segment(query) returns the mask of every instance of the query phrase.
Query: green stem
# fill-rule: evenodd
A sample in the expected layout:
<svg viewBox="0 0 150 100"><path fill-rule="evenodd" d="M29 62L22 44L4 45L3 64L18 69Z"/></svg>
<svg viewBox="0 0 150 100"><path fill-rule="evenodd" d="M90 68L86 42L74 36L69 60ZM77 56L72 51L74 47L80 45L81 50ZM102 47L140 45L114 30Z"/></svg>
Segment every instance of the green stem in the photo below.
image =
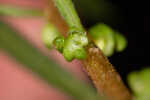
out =
<svg viewBox="0 0 150 100"><path fill-rule="evenodd" d="M84 29L81 23L80 18L79 18L74 6L72 2L72 0L54 0L55 3L61 14L64 18L68 24L70 28L77 28L79 30L84 31Z"/></svg>

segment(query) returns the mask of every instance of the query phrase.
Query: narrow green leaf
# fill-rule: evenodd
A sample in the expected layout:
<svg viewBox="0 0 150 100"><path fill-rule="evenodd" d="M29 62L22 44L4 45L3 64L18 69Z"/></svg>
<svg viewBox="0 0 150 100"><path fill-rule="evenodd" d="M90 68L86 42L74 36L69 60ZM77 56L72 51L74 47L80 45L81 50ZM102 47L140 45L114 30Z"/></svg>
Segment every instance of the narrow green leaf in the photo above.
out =
<svg viewBox="0 0 150 100"><path fill-rule="evenodd" d="M9 5L4 5L0 4L0 15L5 16L21 17L25 17L38 16L43 16L43 14L40 10L34 9L26 9L28 8L24 9L26 8L21 8Z"/></svg>
<svg viewBox="0 0 150 100"><path fill-rule="evenodd" d="M69 73L67 72L57 64L51 59L41 53L38 49L34 47L20 36L15 32L12 28L0 21L0 49L4 50L6 51L18 61L23 64L25 65L23 66L31 70L42 78L50 84L51 84L56 87L73 97L75 100L105 100L101 98L101 99L99 97L95 92L93 88L92 88L88 85L78 80Z"/></svg>
<svg viewBox="0 0 150 100"><path fill-rule="evenodd" d="M81 30L83 31L84 29L80 21L80 18L79 18L74 6L72 2L72 0L54 0L55 3L61 14L64 18L68 24L70 28L74 28L74 27L78 29L78 31Z"/></svg>

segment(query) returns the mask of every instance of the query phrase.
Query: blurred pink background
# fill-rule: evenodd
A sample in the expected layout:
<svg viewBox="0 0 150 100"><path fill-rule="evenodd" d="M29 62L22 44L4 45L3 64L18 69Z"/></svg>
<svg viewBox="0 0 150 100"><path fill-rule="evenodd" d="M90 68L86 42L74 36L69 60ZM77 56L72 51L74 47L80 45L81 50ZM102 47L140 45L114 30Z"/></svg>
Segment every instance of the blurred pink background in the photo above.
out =
<svg viewBox="0 0 150 100"><path fill-rule="evenodd" d="M48 85L39 78L35 77L34 74L27 70L23 68L21 64L17 63L13 58L8 56L6 52L5 54L4 51L0 50L0 100L71 100L70 98L53 87ZM83 71L81 64L77 61L76 60L70 63L66 62L61 54L54 50L49 51L49 50L45 48L43 42L42 44L41 35L41 31L46 21L44 19L40 18L16 18L8 17L2 18L0 17L3 21L4 20L18 30L24 37L30 41L38 48L44 53L49 56L53 57L53 59L57 59L58 63L64 65L67 70L72 71L72 73L78 77L82 80L88 81L87 77ZM26 7L43 8L45 4L46 4L44 0L0 0L0 4L4 4L17 5L21 7Z"/></svg>

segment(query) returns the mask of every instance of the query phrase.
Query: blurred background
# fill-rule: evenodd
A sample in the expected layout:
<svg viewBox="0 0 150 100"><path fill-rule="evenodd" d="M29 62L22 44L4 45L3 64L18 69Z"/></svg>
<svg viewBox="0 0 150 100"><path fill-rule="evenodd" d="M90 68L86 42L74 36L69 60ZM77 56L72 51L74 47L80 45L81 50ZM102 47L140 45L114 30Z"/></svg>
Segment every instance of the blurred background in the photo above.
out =
<svg viewBox="0 0 150 100"><path fill-rule="evenodd" d="M83 24L87 29L96 24L97 23L102 22L110 26L114 29L117 30L125 35L128 41L128 46L123 52L119 53L115 53L113 56L109 57L110 62L114 65L122 77L125 83L127 84L126 78L129 72L141 69L145 66L149 66L150 64L149 58L150 54L149 50L149 21L150 23L148 7L146 9L146 2L142 1L142 2L127 0L123 1L117 0L73 0ZM21 64L20 64L10 57L4 52L0 50L0 100L59 100L70 100L70 98L65 95L52 87L50 87L44 82L35 76L29 71L23 68ZM43 52L54 59L59 63L66 66L64 67L70 71L80 79L88 82L90 81L82 68L82 65L76 60L70 63L66 62L61 54L54 50L50 51L45 48L43 43L41 39L41 31L46 21L45 19L36 17L37 18L27 18L1 17L0 15L0 20L4 20L15 28L26 38L30 41ZM0 0L0 4L6 4L13 5L21 7L25 7L43 9L46 4L45 0ZM142 7L144 4L145 8Z"/></svg>

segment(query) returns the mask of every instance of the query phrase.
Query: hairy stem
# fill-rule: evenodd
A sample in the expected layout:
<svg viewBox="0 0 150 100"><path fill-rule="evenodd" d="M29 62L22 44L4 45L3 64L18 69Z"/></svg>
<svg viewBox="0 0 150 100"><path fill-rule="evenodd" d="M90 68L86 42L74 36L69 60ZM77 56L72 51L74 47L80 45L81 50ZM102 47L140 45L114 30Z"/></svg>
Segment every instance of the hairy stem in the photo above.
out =
<svg viewBox="0 0 150 100"><path fill-rule="evenodd" d="M87 48L88 52L88 56L86 60L83 61L84 66L89 75L93 81L97 89L100 94L101 95L105 95L111 100L131 100L131 96L128 90L123 83L121 78L114 68L108 60L106 56L104 56L102 52L97 48L93 46Z"/></svg>

